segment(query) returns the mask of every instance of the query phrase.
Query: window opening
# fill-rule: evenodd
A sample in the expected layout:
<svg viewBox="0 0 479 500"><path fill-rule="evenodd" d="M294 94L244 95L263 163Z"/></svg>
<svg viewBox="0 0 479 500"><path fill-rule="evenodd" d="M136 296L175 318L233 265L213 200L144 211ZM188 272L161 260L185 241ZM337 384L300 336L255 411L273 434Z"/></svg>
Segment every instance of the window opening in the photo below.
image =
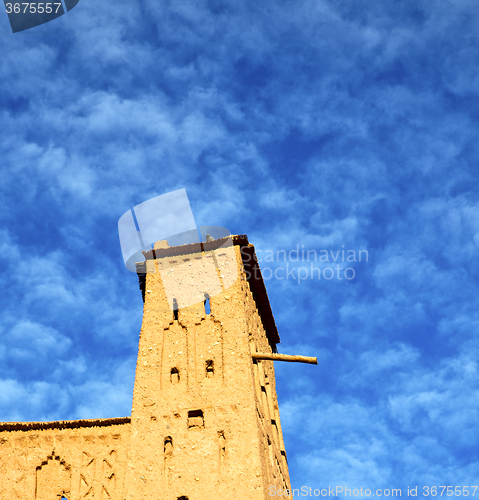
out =
<svg viewBox="0 0 479 500"><path fill-rule="evenodd" d="M167 436L164 440L164 452L165 458L169 458L172 455L173 451L173 447L172 438L171 436Z"/></svg>
<svg viewBox="0 0 479 500"><path fill-rule="evenodd" d="M206 376L207 378L211 378L214 377L214 364L213 360L206 360Z"/></svg>
<svg viewBox="0 0 479 500"><path fill-rule="evenodd" d="M179 374L179 370L175 367L174 367L172 368L171 369L170 376L170 380L172 384L176 384L179 383L180 378Z"/></svg>
<svg viewBox="0 0 479 500"><path fill-rule="evenodd" d="M193 410L188 412L188 429L197 428L203 428L204 426L204 418L203 411L201 410Z"/></svg>

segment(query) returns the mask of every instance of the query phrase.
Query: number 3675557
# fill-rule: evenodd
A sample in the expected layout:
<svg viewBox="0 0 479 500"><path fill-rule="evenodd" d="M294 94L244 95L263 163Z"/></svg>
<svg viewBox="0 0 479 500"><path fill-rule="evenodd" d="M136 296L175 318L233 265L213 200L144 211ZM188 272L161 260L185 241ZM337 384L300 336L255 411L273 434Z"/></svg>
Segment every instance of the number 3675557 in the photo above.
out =
<svg viewBox="0 0 479 500"><path fill-rule="evenodd" d="M21 13L25 14L30 13L57 13L62 4L60 3L7 3L6 8L7 14L15 13L17 14Z"/></svg>

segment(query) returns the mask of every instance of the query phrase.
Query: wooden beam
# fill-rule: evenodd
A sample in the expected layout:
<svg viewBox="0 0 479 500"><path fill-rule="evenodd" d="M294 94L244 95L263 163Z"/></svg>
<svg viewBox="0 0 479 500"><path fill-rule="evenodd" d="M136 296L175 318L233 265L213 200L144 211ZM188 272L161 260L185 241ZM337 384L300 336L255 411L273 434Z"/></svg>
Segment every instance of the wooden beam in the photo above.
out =
<svg viewBox="0 0 479 500"><path fill-rule="evenodd" d="M298 362L312 364L318 364L316 357L309 357L297 355L272 354L271 354L253 353L252 356L253 359L262 360L284 361L287 362Z"/></svg>

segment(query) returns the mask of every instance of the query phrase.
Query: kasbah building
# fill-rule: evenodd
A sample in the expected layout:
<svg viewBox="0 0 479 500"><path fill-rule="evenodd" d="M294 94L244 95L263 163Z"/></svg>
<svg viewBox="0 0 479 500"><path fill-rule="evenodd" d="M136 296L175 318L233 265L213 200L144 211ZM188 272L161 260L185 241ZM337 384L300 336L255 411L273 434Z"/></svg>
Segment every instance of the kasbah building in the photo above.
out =
<svg viewBox="0 0 479 500"><path fill-rule="evenodd" d="M131 417L47 422L0 423L0 500L78 500L82 499L141 500L250 500L271 499L271 491L290 490L290 481L277 401L273 360L314 362L315 358L306 358L276 354L279 337L253 246L244 234L224 239L195 244L168 247L167 242L158 242L137 269L144 305L132 406ZM219 283L214 293L203 294L207 284L211 293L213 278ZM195 291L184 292L187 283L196 285Z"/></svg>

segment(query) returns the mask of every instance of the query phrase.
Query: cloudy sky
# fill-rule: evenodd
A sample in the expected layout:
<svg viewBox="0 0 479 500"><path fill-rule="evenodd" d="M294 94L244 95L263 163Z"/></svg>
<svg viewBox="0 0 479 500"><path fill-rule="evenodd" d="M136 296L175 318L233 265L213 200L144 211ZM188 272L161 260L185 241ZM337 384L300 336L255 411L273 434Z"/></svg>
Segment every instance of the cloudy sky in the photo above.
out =
<svg viewBox="0 0 479 500"><path fill-rule="evenodd" d="M197 225L222 225L234 233L246 233L261 255L266 284L281 339L280 352L318 356L319 366L276 363L278 393L293 486L382 488L443 485L475 485L479 476L479 267L476 254L479 244L478 156L479 150L479 5L476 0L228 0L117 0L110 2L82 0L70 13L42 26L12 35L5 12L0 18L0 162L0 419L28 421L123 416L130 412L142 303L136 276L124 269L116 225L121 215L138 203L175 189L186 188ZM293 251L286 262L277 260L277 251L310 250L310 261L297 262ZM314 254L329 257L329 262L310 262Z"/></svg>

